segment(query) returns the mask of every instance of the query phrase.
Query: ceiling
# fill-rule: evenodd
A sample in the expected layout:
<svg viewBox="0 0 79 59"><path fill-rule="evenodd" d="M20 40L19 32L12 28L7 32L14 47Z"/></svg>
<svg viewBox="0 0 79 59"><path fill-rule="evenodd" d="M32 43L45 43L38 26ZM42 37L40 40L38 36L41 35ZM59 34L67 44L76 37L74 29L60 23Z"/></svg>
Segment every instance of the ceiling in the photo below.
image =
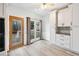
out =
<svg viewBox="0 0 79 59"><path fill-rule="evenodd" d="M51 3L51 8L46 9L42 9L41 7L42 3L11 3L8 5L12 5L26 10L29 11L33 12L40 15L46 15L47 14L52 10L56 9L61 8L69 4L70 3Z"/></svg>

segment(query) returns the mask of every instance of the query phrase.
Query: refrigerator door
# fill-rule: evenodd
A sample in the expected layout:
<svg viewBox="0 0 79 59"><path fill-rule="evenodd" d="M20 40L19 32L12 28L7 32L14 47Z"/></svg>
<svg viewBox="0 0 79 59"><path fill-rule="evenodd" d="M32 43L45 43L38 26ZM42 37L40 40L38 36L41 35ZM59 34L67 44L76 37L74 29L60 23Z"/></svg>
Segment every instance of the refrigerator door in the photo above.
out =
<svg viewBox="0 0 79 59"><path fill-rule="evenodd" d="M4 47L4 18L0 18L0 53L2 50L3 52L5 48Z"/></svg>

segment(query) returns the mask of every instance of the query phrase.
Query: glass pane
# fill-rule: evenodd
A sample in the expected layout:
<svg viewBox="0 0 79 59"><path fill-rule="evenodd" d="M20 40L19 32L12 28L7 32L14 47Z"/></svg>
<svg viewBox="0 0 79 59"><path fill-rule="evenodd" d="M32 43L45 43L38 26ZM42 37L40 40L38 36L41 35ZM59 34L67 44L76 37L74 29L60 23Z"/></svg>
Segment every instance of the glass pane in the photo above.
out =
<svg viewBox="0 0 79 59"><path fill-rule="evenodd" d="M36 31L40 31L40 23L38 21L36 24Z"/></svg>
<svg viewBox="0 0 79 59"><path fill-rule="evenodd" d="M34 21L31 21L31 30L34 30Z"/></svg>
<svg viewBox="0 0 79 59"><path fill-rule="evenodd" d="M31 39L34 39L34 34L35 36L34 31L34 21L31 21Z"/></svg>
<svg viewBox="0 0 79 59"><path fill-rule="evenodd" d="M12 45L16 45L22 42L22 38L21 31L21 20L13 20L12 25Z"/></svg>
<svg viewBox="0 0 79 59"><path fill-rule="evenodd" d="M31 31L31 39L34 39L34 31Z"/></svg>
<svg viewBox="0 0 79 59"><path fill-rule="evenodd" d="M40 37L40 22L36 22L36 37Z"/></svg>
<svg viewBox="0 0 79 59"><path fill-rule="evenodd" d="M40 37L40 32L36 32L36 37Z"/></svg>

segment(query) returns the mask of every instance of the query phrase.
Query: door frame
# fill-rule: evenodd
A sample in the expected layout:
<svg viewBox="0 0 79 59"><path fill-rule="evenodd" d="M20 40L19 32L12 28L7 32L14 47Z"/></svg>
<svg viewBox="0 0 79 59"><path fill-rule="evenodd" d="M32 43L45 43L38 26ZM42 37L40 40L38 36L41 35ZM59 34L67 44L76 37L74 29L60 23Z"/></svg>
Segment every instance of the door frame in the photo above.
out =
<svg viewBox="0 0 79 59"><path fill-rule="evenodd" d="M24 18L15 16L9 16L9 50L12 50L23 46L24 44ZM12 46L12 23L13 19L20 20L22 21L22 43L19 44L15 46Z"/></svg>

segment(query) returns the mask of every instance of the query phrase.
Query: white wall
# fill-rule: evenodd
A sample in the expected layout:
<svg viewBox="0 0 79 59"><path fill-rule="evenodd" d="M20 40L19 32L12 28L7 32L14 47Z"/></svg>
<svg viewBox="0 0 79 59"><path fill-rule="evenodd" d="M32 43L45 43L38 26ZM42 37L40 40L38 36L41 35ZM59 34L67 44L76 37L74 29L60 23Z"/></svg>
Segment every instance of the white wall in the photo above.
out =
<svg viewBox="0 0 79 59"><path fill-rule="evenodd" d="M0 17L4 16L3 15L2 12L3 14L3 9L2 11L3 7L2 9L3 4L1 2L0 4Z"/></svg>
<svg viewBox="0 0 79 59"><path fill-rule="evenodd" d="M43 39L50 40L50 23L49 18L49 14L48 14L44 16L43 15L42 24L42 31Z"/></svg>
<svg viewBox="0 0 79 59"><path fill-rule="evenodd" d="M43 21L42 19L43 23L43 39L45 39L51 41L53 43L55 43L55 39L56 29L55 30L56 26L56 10L52 11L48 14L44 16L43 17Z"/></svg>
<svg viewBox="0 0 79 59"><path fill-rule="evenodd" d="M16 6L11 6L7 4L5 4L5 16L4 14L5 18L5 40L6 44L5 42L6 47L5 45L7 51L8 49L9 51L9 16L12 15L10 16L15 16L24 17L24 44L26 44L26 17L28 17L35 18L40 20L42 18L40 16L32 12L28 12L28 11L20 8L16 8Z"/></svg>
<svg viewBox="0 0 79 59"><path fill-rule="evenodd" d="M50 12L50 18L49 16L50 26L50 41L55 44L57 43L55 43L56 37L56 22L57 18L56 20L57 16L56 14L57 10L53 10L55 11Z"/></svg>

